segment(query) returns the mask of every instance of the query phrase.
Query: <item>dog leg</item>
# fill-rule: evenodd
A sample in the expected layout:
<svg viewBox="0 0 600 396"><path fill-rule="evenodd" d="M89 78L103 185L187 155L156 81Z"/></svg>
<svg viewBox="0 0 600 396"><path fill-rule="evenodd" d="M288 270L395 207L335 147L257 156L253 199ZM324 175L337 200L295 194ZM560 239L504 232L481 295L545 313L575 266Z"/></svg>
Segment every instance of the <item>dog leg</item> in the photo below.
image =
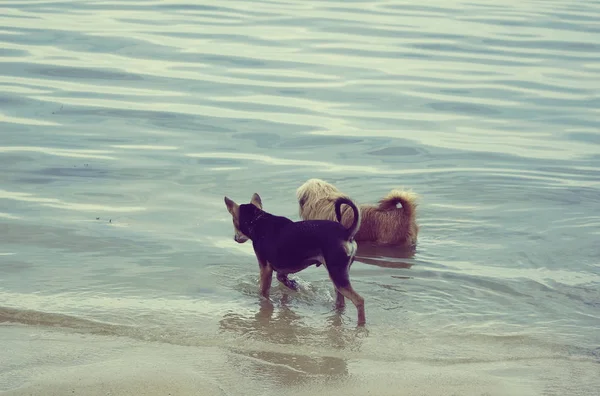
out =
<svg viewBox="0 0 600 396"><path fill-rule="evenodd" d="M350 299L356 307L358 314L358 325L361 326L366 323L365 311L364 306L364 298L359 295L359 294L355 292L350 284L345 287L340 287L336 289L344 296Z"/></svg>
<svg viewBox="0 0 600 396"><path fill-rule="evenodd" d="M338 292L337 287L335 291L336 293L336 304L335 304L337 309L341 309L345 307L345 299L343 294L339 291Z"/></svg>
<svg viewBox="0 0 600 396"><path fill-rule="evenodd" d="M358 312L358 325L362 327L366 322L363 297L354 291L351 285L349 275L349 270L354 260L354 256L349 257L344 253L330 253L325 261L325 265L331 279L336 289L336 306L344 301L344 297L350 299L355 306Z"/></svg>
<svg viewBox="0 0 600 396"><path fill-rule="evenodd" d="M269 263L265 261L259 260L260 274L260 288L262 296L268 299L270 289L272 280L272 275L273 271L272 267Z"/></svg>
<svg viewBox="0 0 600 396"><path fill-rule="evenodd" d="M296 281L295 280L291 280L289 279L287 274L279 273L277 273L277 280L290 289L296 291L298 290L298 285Z"/></svg>

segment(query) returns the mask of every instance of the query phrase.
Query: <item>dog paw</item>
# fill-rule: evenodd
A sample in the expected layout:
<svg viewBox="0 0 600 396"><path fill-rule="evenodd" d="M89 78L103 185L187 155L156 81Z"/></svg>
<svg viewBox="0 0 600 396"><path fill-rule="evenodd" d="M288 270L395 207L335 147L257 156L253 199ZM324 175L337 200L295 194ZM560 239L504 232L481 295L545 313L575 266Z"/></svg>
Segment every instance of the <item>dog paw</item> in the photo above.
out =
<svg viewBox="0 0 600 396"><path fill-rule="evenodd" d="M299 288L298 282L295 280L288 279L286 285L289 288L295 291L297 291Z"/></svg>
<svg viewBox="0 0 600 396"><path fill-rule="evenodd" d="M261 303L273 304L273 301L269 295L266 296L261 294L260 296L259 294L259 299Z"/></svg>

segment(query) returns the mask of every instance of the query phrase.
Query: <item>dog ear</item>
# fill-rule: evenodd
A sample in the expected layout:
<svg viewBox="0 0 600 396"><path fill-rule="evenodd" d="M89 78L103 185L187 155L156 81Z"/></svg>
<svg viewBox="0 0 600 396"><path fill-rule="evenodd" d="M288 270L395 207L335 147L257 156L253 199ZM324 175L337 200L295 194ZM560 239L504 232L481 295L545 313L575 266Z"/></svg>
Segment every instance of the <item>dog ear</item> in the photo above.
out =
<svg viewBox="0 0 600 396"><path fill-rule="evenodd" d="M255 206L260 209L262 209L262 202L260 196L256 193L254 193L251 200L251 203Z"/></svg>
<svg viewBox="0 0 600 396"><path fill-rule="evenodd" d="M238 215L238 211L239 207L234 201L225 196L224 199L227 209L231 215L236 216Z"/></svg>

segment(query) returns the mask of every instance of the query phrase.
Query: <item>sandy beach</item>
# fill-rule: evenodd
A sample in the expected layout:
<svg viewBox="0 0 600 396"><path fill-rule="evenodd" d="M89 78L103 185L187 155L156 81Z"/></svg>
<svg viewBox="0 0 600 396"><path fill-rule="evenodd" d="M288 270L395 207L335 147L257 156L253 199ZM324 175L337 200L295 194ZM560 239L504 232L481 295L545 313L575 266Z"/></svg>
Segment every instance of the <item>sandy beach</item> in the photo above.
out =
<svg viewBox="0 0 600 396"><path fill-rule="evenodd" d="M592 360L572 359L561 357L462 363L433 363L413 358L394 362L358 358L345 360L335 356L304 355L300 353L270 352L245 348L240 344L230 347L183 346L157 342L146 342L127 338L84 334L45 328L14 326L5 323L0 329L0 339L7 341L1 366L0 383L6 390L1 395L57 396L68 395L104 396L108 395L139 396L190 395L213 396L246 394L304 396L319 394L328 396L395 395L454 395L477 396L574 394L590 394L598 383L598 364ZM577 388L570 387L576 378Z"/></svg>

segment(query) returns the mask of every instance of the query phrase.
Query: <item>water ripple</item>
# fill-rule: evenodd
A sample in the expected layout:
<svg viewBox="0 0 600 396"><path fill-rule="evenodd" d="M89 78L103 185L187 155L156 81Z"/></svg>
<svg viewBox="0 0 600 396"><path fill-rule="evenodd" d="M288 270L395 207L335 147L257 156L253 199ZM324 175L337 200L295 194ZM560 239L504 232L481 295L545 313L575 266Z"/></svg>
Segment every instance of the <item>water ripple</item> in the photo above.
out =
<svg viewBox="0 0 600 396"><path fill-rule="evenodd" d="M90 328L106 314L117 321L138 315L163 330L174 316L184 329L196 324L196 308L203 312L207 332L222 331L225 342L238 339L269 351L285 341L300 354L306 352L299 342L344 345L340 360L360 351L374 360L419 359L434 365L442 354L446 362L480 362L496 339L511 340L510 351L497 352L489 361L527 360L523 339L538 346L540 357L553 357L556 347L590 357L597 345L599 258L600 136L600 5L597 1L431 1L423 4L394 1L202 1L22 1L0 3L0 234L0 290L4 317L15 318L30 309L22 323L35 326L38 315L49 325L63 321ZM319 268L296 275L306 289L276 306L271 320L257 307L257 269L251 246L233 243L231 219L222 201L225 194L241 202L259 191L267 210L297 219L296 187L310 177L323 177L360 202L375 203L392 188L408 187L420 195L418 217L421 230L417 249L409 254L378 250L362 254L352 269L352 281L368 303L370 335L360 342L338 329L355 320L351 310L332 317L330 281ZM161 330L139 329L140 336L159 341ZM44 307L55 307L66 316L45 316ZM143 301L154 301L152 313L143 310ZM160 293L174 293L171 299L155 300ZM103 310L103 303L123 308ZM274 287L276 299L283 298L281 290Z"/></svg>

